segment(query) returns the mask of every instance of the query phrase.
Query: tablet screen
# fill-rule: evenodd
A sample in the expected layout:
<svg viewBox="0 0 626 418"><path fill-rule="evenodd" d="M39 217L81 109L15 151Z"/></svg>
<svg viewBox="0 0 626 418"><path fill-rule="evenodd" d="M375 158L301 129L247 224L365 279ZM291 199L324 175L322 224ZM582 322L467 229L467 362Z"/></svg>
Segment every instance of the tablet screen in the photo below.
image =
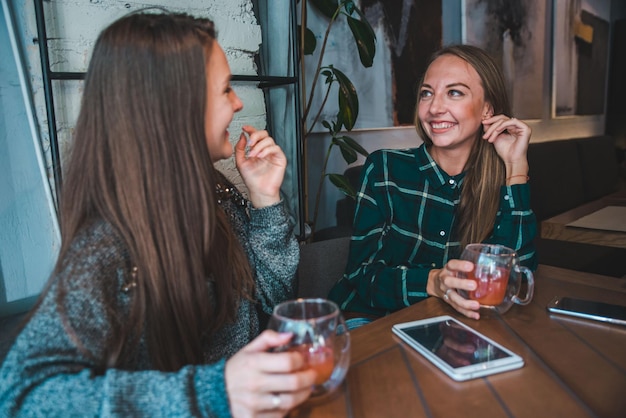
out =
<svg viewBox="0 0 626 418"><path fill-rule="evenodd" d="M511 356L495 345L451 320L443 321L403 328L406 334L453 368L463 367L504 358Z"/></svg>

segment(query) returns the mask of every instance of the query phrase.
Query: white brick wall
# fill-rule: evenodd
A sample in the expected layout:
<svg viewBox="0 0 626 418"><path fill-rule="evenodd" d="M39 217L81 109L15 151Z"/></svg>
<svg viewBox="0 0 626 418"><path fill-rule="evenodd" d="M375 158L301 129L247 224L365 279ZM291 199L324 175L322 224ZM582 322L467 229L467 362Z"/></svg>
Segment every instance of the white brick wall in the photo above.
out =
<svg viewBox="0 0 626 418"><path fill-rule="evenodd" d="M149 2L105 0L54 0L43 2L48 42L51 67L53 71L68 72L84 72L87 68L93 44L100 31L114 20L134 10L152 6L161 6L173 11L208 17L214 20L218 33L218 39L225 51L233 74L257 75L254 58L261 42L261 31L253 12L251 0L179 0L175 2L167 0L154 0ZM40 126L49 169L51 166L49 148L49 136L38 44L33 41L37 36L37 31L33 1L16 2L14 7L21 38L25 45L26 58L32 86L37 119ZM53 87L59 144L61 156L66 153L79 110L82 81L53 81ZM244 103L244 110L237 114L231 126L232 140L236 140L243 123L265 129L266 113L262 91L250 84L235 84L234 87ZM218 168L223 171L241 187L241 181L231 160L218 163Z"/></svg>

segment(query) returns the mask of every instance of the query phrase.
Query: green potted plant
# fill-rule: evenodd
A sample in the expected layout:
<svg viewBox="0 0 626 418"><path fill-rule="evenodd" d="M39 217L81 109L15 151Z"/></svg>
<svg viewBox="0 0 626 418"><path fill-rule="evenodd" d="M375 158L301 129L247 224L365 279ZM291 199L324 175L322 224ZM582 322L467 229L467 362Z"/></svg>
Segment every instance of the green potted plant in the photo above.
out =
<svg viewBox="0 0 626 418"><path fill-rule="evenodd" d="M352 130L357 120L359 111L359 102L356 88L346 74L332 64L324 64L324 55L332 27L340 19L345 19L352 35L352 39L346 39L346 46L353 45L358 51L360 62L366 68L372 66L376 50L376 37L374 31L362 12L352 0L302 0L299 29L300 41L301 85L303 101L302 129L303 137L303 175L306 186L308 175L308 162L306 156L307 143L315 126L319 123L328 130L331 140L324 159L316 193L314 208L311 216L307 203L307 219L313 235L315 230L322 190L326 176L340 191L354 199L355 191L343 174L326 172L329 158L333 149L338 147L347 165L355 162L360 154L367 157L368 152L352 138L343 132ZM307 28L307 4L315 8L329 21L320 48L317 64L313 74L305 72L304 56L313 54L318 46L313 32ZM331 89L335 84L338 86L337 93L338 112L332 120L321 119L322 111L330 97ZM313 108L313 98L316 85L321 79L326 84L325 95L321 104L317 109ZM311 75L313 78L311 86L307 90L307 79ZM307 126L308 115L314 115L311 124ZM308 202L308 189L305 193L305 202Z"/></svg>

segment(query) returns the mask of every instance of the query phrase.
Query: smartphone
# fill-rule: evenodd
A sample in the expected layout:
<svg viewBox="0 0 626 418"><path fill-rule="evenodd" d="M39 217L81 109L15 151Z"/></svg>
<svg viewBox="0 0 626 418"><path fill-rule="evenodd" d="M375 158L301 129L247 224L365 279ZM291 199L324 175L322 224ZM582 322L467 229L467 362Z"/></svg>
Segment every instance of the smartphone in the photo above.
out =
<svg viewBox="0 0 626 418"><path fill-rule="evenodd" d="M520 356L450 316L447 315L393 325L392 332L425 357L448 376L457 381L462 381L520 368L525 364Z"/></svg>
<svg viewBox="0 0 626 418"><path fill-rule="evenodd" d="M548 311L555 313L567 315L594 320L607 322L615 324L626 325L626 306L611 304L589 300L574 298L557 296L550 301L547 306Z"/></svg>

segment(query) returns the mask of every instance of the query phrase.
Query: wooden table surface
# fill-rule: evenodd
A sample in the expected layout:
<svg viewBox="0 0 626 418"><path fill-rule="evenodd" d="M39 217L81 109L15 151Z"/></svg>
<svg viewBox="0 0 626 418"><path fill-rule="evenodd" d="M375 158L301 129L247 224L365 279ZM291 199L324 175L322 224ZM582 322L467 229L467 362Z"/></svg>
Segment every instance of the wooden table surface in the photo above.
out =
<svg viewBox="0 0 626 418"><path fill-rule="evenodd" d="M319 401L312 401L291 413L289 417L353 417L357 418L380 417L531 417L626 417L626 327L581 319L576 319L548 313L545 306L556 295L579 297L626 305L626 280L541 265L535 274L536 286L533 302L526 306L515 306L503 316L485 315L478 321L464 318L440 299L431 298L362 327L351 332L351 365L346 380L332 397ZM446 314L451 315L522 356L525 362L524 368L463 382L453 381L391 332L392 324Z"/></svg>
<svg viewBox="0 0 626 418"><path fill-rule="evenodd" d="M541 234L542 238L570 241L607 246L622 248L626 248L626 232L617 231L599 230L586 228L567 226L570 223L608 206L626 206L626 193L619 192L600 199L587 203L556 216L543 221L541 224Z"/></svg>

